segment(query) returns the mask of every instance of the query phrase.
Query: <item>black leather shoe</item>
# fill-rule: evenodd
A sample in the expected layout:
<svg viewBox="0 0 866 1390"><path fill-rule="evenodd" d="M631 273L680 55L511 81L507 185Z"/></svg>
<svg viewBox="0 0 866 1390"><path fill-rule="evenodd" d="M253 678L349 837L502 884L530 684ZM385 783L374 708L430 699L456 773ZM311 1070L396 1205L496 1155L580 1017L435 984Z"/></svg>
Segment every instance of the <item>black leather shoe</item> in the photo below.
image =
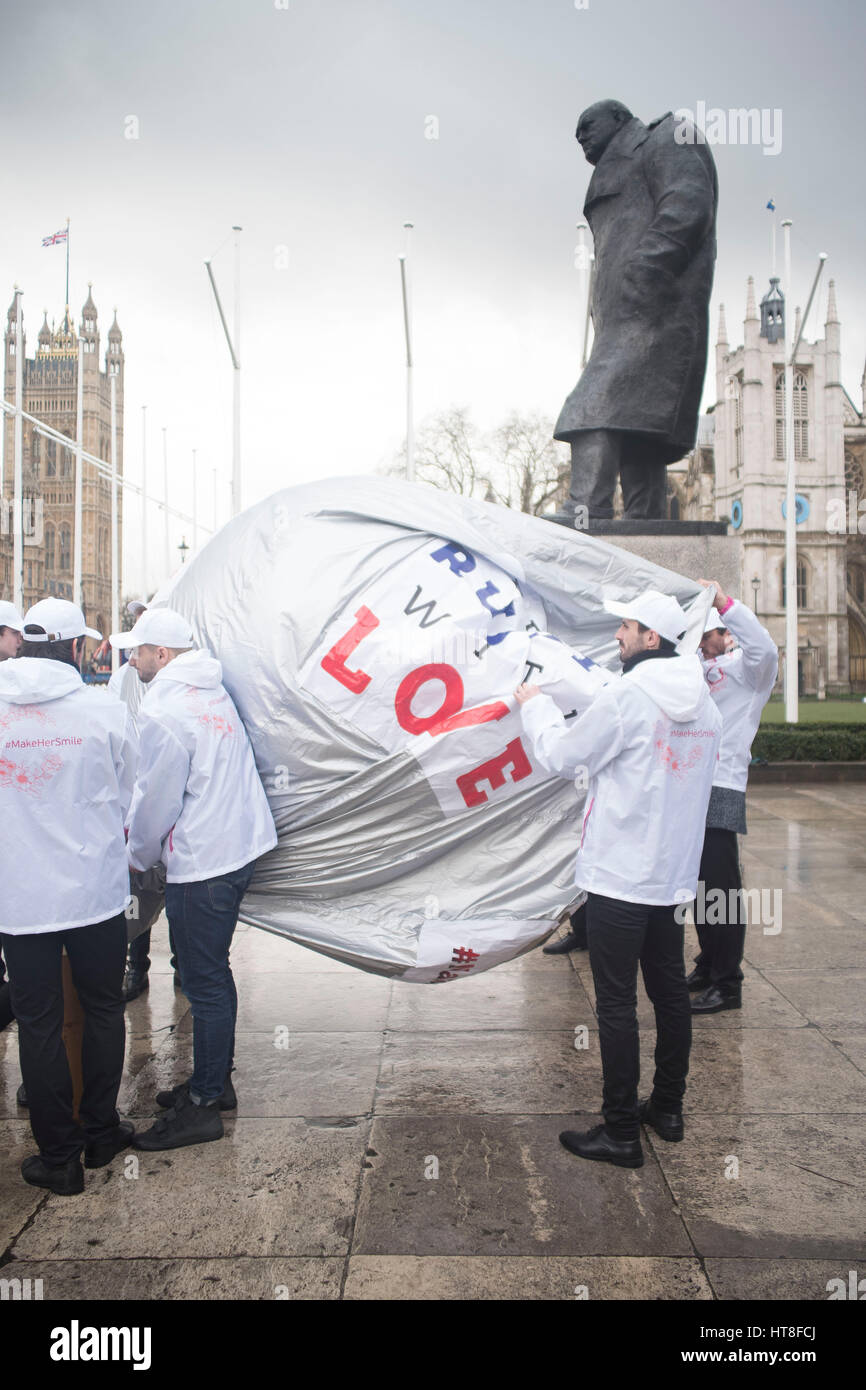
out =
<svg viewBox="0 0 866 1390"><path fill-rule="evenodd" d="M84 1166L89 1169L104 1167L120 1152L129 1146L135 1132L133 1123L126 1121L120 1121L113 1135L108 1138L97 1143L85 1146L84 1155Z"/></svg>
<svg viewBox="0 0 866 1390"><path fill-rule="evenodd" d="M17 1089L16 1094L16 1102L19 1107L24 1108L29 1108L29 1104L24 1083L22 1082Z"/></svg>
<svg viewBox="0 0 866 1390"><path fill-rule="evenodd" d="M53 1167L46 1164L40 1155L34 1155L25 1159L21 1165L21 1175L28 1184L46 1188L58 1195L79 1195L84 1189L84 1175L80 1157L76 1156L61 1167Z"/></svg>
<svg viewBox="0 0 866 1390"><path fill-rule="evenodd" d="M709 1014L725 1010L741 1008L741 992L724 993L715 986L711 986L691 1000L691 1013L696 1014Z"/></svg>
<svg viewBox="0 0 866 1390"><path fill-rule="evenodd" d="M580 950L587 949L587 942L585 938L578 937L574 932L569 932L566 936L553 943L542 948L543 953L553 955L568 953L576 949Z"/></svg>
<svg viewBox="0 0 866 1390"><path fill-rule="evenodd" d="M138 970L133 967L127 967L124 978L122 989L122 997L125 1003L136 998L149 988L149 979L148 972Z"/></svg>
<svg viewBox="0 0 866 1390"><path fill-rule="evenodd" d="M711 984L711 977L699 967L696 966L686 978L687 987L691 991L702 991L708 988Z"/></svg>
<svg viewBox="0 0 866 1390"><path fill-rule="evenodd" d="M651 1099L647 1099L640 1103L639 1112L641 1122L653 1128L658 1135L663 1139L670 1142L681 1142L684 1136L684 1126L681 1112L663 1112L655 1107Z"/></svg>
<svg viewBox="0 0 866 1390"><path fill-rule="evenodd" d="M188 1094L189 1088L189 1079L168 1090L157 1093L156 1102L161 1108L168 1109L176 1105L178 1097L182 1094ZM234 1110L237 1106L236 1095L230 1075L226 1079L224 1090L218 1101L218 1107L220 1111Z"/></svg>
<svg viewBox="0 0 866 1390"><path fill-rule="evenodd" d="M587 1159L611 1163L617 1166L636 1168L643 1166L644 1160L640 1140L626 1141L616 1140L607 1133L605 1126L601 1124L584 1133L569 1131L560 1133L560 1141L570 1152Z"/></svg>
<svg viewBox="0 0 866 1390"><path fill-rule="evenodd" d="M170 1109L148 1130L134 1135L132 1143L135 1148L147 1151L164 1150L218 1140L225 1134L217 1102L208 1106L194 1104L187 1091L178 1096L174 1107Z"/></svg>

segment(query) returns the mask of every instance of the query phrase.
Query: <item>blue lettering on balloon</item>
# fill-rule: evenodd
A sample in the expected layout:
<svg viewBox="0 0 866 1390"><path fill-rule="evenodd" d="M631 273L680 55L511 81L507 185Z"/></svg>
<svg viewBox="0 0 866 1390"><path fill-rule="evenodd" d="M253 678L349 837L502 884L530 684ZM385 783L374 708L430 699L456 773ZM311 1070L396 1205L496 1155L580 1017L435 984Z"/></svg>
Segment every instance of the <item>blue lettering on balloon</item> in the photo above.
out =
<svg viewBox="0 0 866 1390"><path fill-rule="evenodd" d="M513 601L509 602L506 606L500 609L495 609L488 600L491 595L500 593L499 589L492 581L488 581L483 588L476 591L476 594L480 601L491 614L493 617L506 616L514 616L515 610Z"/></svg>
<svg viewBox="0 0 866 1390"><path fill-rule="evenodd" d="M431 558L437 562L447 561L452 572L459 575L473 571L476 566L475 558L467 551L457 546L453 543L447 543L431 554Z"/></svg>

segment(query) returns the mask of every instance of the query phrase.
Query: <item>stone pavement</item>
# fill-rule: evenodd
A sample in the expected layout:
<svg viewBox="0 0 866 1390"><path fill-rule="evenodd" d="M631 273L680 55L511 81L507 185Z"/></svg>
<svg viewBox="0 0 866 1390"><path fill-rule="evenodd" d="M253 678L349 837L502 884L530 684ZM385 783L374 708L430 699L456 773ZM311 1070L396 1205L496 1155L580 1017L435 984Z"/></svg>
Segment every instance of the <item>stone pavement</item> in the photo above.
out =
<svg viewBox="0 0 866 1390"><path fill-rule="evenodd" d="M24 1185L17 1167L33 1146L25 1113L14 1102L19 1077L14 1026L0 1036L0 1252L6 1252L2 1277L42 1278L45 1299L575 1299L583 1288L590 1299L827 1299L827 1280L865 1274L866 958L866 786L770 786L751 793L743 858L746 887L782 891L783 930L748 929L744 1009L697 1020L682 1145L644 1133L645 1167L631 1171L580 1161L558 1145L558 1131L597 1123L601 1081L591 978L586 953L550 958L538 952L492 972L442 988L399 984L373 977L248 927L239 928L232 959L240 996L235 1082L240 1104L221 1142L160 1154L120 1154L108 1168L87 1174L85 1194L63 1199ZM189 1074L192 1021L185 997L173 988L163 925L155 929L150 991L128 1007L128 1052L119 1108L145 1128L157 1090ZM651 1078L651 1008L640 990L644 1094ZM586 1049L573 1045L581 1024L588 1029Z"/></svg>

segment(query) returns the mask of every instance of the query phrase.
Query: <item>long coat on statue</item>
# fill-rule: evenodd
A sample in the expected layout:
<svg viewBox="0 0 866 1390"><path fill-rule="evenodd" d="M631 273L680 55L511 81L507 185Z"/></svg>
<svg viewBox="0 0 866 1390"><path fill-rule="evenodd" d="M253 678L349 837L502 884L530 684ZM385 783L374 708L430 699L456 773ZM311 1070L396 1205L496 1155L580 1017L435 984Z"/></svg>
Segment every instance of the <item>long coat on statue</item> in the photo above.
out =
<svg viewBox="0 0 866 1390"><path fill-rule="evenodd" d="M716 252L715 225L718 194L714 160L699 131L668 114L647 126L634 117L613 137L597 164L586 194L584 213L594 236L596 264L591 308L594 332L593 351L578 383L565 402L554 432L557 439L571 440L579 431L601 429L632 431L653 437L666 463L679 459L694 445L707 356L709 304Z"/></svg>

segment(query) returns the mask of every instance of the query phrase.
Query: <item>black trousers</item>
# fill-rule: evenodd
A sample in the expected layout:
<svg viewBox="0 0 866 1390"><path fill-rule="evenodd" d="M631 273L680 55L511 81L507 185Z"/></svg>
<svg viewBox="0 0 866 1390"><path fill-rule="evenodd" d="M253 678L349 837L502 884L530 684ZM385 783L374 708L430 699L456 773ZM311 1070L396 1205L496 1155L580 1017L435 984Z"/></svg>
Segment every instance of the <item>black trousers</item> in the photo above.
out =
<svg viewBox="0 0 866 1390"><path fill-rule="evenodd" d="M587 929L586 924L587 918L586 903L584 903L574 912L570 916L570 929L572 933L577 939L579 946L586 947L587 943Z"/></svg>
<svg viewBox="0 0 866 1390"><path fill-rule="evenodd" d="M128 965L137 972L145 973L149 970L151 963L149 954L151 941L151 928L135 937L128 947ZM172 969L177 970L177 962L175 949L170 926L169 927L169 942L171 954L170 963Z"/></svg>
<svg viewBox="0 0 866 1390"><path fill-rule="evenodd" d="M587 904L587 925L590 962L595 986L603 1076L603 1113L607 1131L616 1138L626 1140L638 1138L639 1030L637 1020L637 972L640 965L645 987L655 1011L657 1033L652 1101L664 1112L681 1111L691 1043L691 1011L683 958L685 927L674 919L675 907L633 903L589 893Z"/></svg>
<svg viewBox="0 0 866 1390"><path fill-rule="evenodd" d="M20 1066L27 1095L32 1132L45 1163L60 1167L80 1153L83 1146L109 1137L118 1124L116 1104L124 1060L125 1042L124 1006L121 994L126 954L126 918L123 914L96 924L61 931L23 935L1 934L9 975L12 1005L18 1024ZM82 1065L84 1086L80 1106L80 1125L72 1117L72 1085L62 1033L64 1015L61 956L65 946L74 982L84 1013Z"/></svg>
<svg viewBox="0 0 866 1390"><path fill-rule="evenodd" d="M11 1006L10 993L2 953L0 951L0 1031L4 1030L15 1017Z"/></svg>
<svg viewBox="0 0 866 1390"><path fill-rule="evenodd" d="M700 948L695 963L723 993L739 993L743 976L740 966L743 959L746 929L746 914L740 894L741 880L736 831L707 827L698 878L704 885L704 912L699 899L693 907ZM716 899L706 902L713 890L720 890L724 896L723 904ZM700 921L701 916L720 920Z"/></svg>
<svg viewBox="0 0 866 1390"><path fill-rule="evenodd" d="M664 517L666 513L666 462L671 450L657 440L625 431L600 429L577 432L571 438L571 460L572 476L569 505L571 511L579 505L586 506L590 519L612 518L614 494L618 476L621 483L625 519L653 518Z"/></svg>

